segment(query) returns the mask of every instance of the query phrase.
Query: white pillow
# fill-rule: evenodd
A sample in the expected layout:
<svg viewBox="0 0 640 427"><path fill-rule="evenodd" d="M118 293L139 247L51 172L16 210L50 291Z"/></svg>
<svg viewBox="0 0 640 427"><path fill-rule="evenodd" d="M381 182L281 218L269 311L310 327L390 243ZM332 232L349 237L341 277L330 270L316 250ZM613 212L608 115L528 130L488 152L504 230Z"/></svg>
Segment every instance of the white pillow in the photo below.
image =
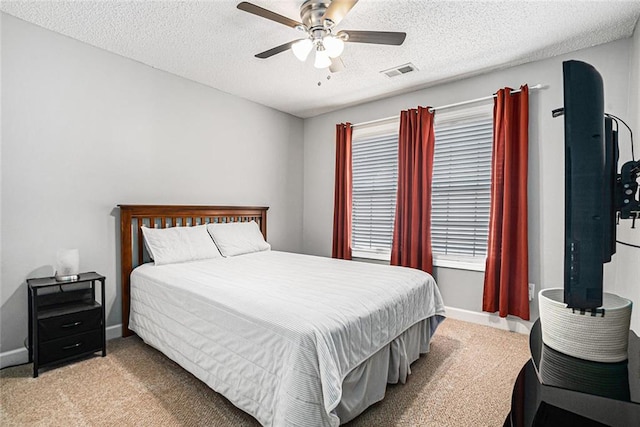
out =
<svg viewBox="0 0 640 427"><path fill-rule="evenodd" d="M238 255L261 251L270 250L271 248L270 244L266 242L256 222L252 221L248 222L212 223L207 225L207 229L221 253L225 257L230 257Z"/></svg>
<svg viewBox="0 0 640 427"><path fill-rule="evenodd" d="M215 258L221 258L221 255L207 231L206 225L200 225L189 227L173 227L161 229L142 226L142 230L145 242L155 265L159 265Z"/></svg>

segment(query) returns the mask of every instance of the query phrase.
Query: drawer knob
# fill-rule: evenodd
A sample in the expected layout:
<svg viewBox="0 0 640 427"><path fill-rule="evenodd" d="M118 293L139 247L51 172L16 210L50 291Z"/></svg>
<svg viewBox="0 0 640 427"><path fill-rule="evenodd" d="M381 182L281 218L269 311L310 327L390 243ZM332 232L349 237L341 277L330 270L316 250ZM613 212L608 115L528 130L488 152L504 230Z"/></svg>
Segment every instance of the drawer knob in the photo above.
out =
<svg viewBox="0 0 640 427"><path fill-rule="evenodd" d="M68 350L79 347L83 344L80 342L78 343L62 347L63 350Z"/></svg>
<svg viewBox="0 0 640 427"><path fill-rule="evenodd" d="M69 328L81 325L84 322L80 321L77 321L77 322L61 325L61 328Z"/></svg>

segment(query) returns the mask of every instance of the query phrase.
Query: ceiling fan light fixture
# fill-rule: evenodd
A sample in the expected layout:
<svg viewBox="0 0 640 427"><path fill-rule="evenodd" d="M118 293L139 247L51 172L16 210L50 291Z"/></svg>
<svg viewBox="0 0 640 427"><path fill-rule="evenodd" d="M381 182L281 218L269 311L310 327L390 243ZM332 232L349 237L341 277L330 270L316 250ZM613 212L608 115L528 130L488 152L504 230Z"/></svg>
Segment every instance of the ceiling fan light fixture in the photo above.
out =
<svg viewBox="0 0 640 427"><path fill-rule="evenodd" d="M314 67L319 69L326 68L330 66L332 62L330 57L325 49L319 46L317 50L316 49L316 54L314 63Z"/></svg>
<svg viewBox="0 0 640 427"><path fill-rule="evenodd" d="M394 46L401 46L407 37L405 32L348 30L336 30L346 15L359 0L304 0L300 8L300 14L301 22L288 18L277 13L245 1L239 3L236 8L294 29L305 34L301 39L296 39L255 55L258 59L266 59L285 51L291 49L296 57L303 62L307 60L311 50L315 50L314 66L321 69L330 67L331 72L344 67L340 58L344 48L344 43L364 43ZM339 68L336 64L342 64Z"/></svg>
<svg viewBox="0 0 640 427"><path fill-rule="evenodd" d="M306 60L313 46L313 43L309 38L299 40L290 46L293 52L297 59L303 62Z"/></svg>
<svg viewBox="0 0 640 427"><path fill-rule="evenodd" d="M328 35L323 38L323 44L329 57L331 58L335 58L341 55L344 49L344 41L340 37L336 37L332 35Z"/></svg>

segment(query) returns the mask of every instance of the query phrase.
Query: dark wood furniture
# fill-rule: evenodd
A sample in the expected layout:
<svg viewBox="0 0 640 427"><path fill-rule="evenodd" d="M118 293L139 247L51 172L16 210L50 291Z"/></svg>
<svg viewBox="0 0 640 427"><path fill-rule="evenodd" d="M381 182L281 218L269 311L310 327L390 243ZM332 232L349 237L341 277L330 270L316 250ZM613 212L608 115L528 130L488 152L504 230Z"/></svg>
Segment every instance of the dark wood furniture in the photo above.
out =
<svg viewBox="0 0 640 427"><path fill-rule="evenodd" d="M503 426L523 427L536 426L578 426L582 427L609 426L640 426L640 338L631 330L629 334L628 360L617 363L599 363L575 358L554 350L544 344L541 335L540 321L537 320L530 333L530 348L532 357L522 369L516 381L512 396L511 410Z"/></svg>
<svg viewBox="0 0 640 427"><path fill-rule="evenodd" d="M141 228L144 225L148 227L161 228L180 226L190 226L211 223L242 222L256 221L265 239L267 238L267 213L268 207L199 206L179 205L119 205L120 213L121 268L122 316L123 336L133 335L133 331L129 330L130 288L130 275L134 268L148 260L144 246Z"/></svg>
<svg viewBox="0 0 640 427"><path fill-rule="evenodd" d="M29 361L33 363L33 378L38 377L39 367L75 359L99 351L106 357L105 314L105 277L94 272L80 274L78 280L71 282L59 282L53 277L28 279L29 347ZM101 296L100 303L96 299L96 287L99 283Z"/></svg>

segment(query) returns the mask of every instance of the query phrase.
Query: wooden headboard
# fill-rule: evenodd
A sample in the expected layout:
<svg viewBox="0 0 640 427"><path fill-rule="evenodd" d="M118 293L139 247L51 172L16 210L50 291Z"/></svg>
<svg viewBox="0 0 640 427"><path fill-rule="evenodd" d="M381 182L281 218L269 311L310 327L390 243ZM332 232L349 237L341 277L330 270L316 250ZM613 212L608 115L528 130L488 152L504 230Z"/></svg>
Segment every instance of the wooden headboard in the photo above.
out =
<svg viewBox="0 0 640 427"><path fill-rule="evenodd" d="M128 336L134 333L128 329L129 319L130 295L130 275L134 268L145 262L145 252L141 228L142 224L148 227L163 228L181 226L190 226L210 223L247 222L253 220L257 222L265 239L267 238L267 213L268 207L199 206L175 205L118 205L120 212L121 254L122 324L123 336Z"/></svg>

